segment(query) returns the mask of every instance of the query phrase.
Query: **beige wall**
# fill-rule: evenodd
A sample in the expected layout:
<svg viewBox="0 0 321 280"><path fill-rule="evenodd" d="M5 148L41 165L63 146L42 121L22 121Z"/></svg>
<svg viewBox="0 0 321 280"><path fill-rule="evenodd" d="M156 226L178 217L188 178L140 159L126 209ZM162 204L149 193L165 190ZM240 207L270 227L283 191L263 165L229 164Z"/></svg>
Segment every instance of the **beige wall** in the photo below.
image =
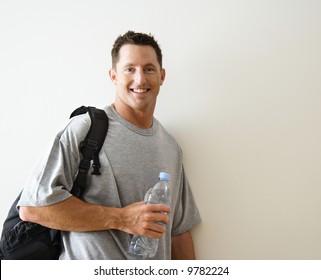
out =
<svg viewBox="0 0 321 280"><path fill-rule="evenodd" d="M0 213L1 222L5 217L8 209L30 169L50 139L75 107L84 104L102 106L112 102L114 90L106 75L110 64L109 51L115 37L129 29L153 33L159 41L163 50L167 77L160 95L156 115L174 135L183 148L186 168L203 220L193 233L199 259L321 259L321 171L321 13L321 2L309 0L295 1L210 1L206 0L192 1L139 1L78 1L77 6L71 1L53 1L51 5L36 1L20 1L0 3L0 90L2 98L1 138L1 175L2 179Z"/></svg>

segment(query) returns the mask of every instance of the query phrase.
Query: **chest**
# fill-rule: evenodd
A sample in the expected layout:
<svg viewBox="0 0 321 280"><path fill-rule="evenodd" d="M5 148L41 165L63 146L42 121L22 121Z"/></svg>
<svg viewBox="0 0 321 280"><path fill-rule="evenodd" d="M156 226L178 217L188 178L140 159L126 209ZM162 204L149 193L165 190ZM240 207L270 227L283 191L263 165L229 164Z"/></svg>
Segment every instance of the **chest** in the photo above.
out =
<svg viewBox="0 0 321 280"><path fill-rule="evenodd" d="M138 201L142 201L147 190L155 184L160 171L165 171L171 174L174 180L180 160L177 146L161 133L156 133L152 135L142 135L116 125L111 124L100 155L103 175L93 179L93 183L101 190L100 198L104 197L104 201L109 200L113 203L119 202L119 206L124 206Z"/></svg>

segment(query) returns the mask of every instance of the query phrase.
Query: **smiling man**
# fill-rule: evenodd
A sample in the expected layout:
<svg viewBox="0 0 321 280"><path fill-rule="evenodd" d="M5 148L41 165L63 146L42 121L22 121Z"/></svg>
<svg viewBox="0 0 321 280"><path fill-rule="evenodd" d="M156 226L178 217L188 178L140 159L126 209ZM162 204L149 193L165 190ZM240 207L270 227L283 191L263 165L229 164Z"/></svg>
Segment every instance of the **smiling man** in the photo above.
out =
<svg viewBox="0 0 321 280"><path fill-rule="evenodd" d="M90 128L90 118L88 114L75 117L58 133L51 147L35 167L26 183L19 203L22 220L39 223L45 226L62 230L63 250L59 259L133 259L127 252L132 235L137 234L159 239L159 246L155 259L195 259L194 246L190 231L201 220L183 167L182 152L175 140L153 116L158 95L165 78L165 71L162 67L162 54L158 44L152 36L130 31L116 39L112 51L112 68L109 75L116 88L115 102L105 108L109 121L109 129L103 146L100 152L101 176L89 176L86 190L81 201L70 193L82 157L78 147ZM171 174L171 203L170 207L161 204L147 205L142 201L147 190L154 185L161 170Z"/></svg>
<svg viewBox="0 0 321 280"><path fill-rule="evenodd" d="M113 81L116 87L116 99L114 104L116 111L122 115L127 120L135 125L144 128L149 128L152 124L154 110L156 105L156 101L160 88L165 78L165 71L162 67L161 58L157 58L157 54L154 48L149 45L139 45L127 44L121 45L123 39L119 39L120 42L113 47L118 50L118 55L116 51L112 53L113 57L113 67L109 72L111 80Z"/></svg>

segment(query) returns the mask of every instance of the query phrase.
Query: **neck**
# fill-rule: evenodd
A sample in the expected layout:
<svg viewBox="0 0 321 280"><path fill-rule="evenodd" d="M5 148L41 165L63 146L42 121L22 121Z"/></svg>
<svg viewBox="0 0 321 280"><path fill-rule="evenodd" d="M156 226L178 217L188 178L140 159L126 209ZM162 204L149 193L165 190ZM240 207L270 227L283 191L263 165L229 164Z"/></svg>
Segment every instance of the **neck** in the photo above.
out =
<svg viewBox="0 0 321 280"><path fill-rule="evenodd" d="M122 107L124 106L118 106L120 105L116 102L112 104L112 105L119 115L121 115L124 119L137 127L145 129L147 129L151 127L153 123L153 114L154 110L147 112L139 110L135 110L135 109L129 107L125 108Z"/></svg>

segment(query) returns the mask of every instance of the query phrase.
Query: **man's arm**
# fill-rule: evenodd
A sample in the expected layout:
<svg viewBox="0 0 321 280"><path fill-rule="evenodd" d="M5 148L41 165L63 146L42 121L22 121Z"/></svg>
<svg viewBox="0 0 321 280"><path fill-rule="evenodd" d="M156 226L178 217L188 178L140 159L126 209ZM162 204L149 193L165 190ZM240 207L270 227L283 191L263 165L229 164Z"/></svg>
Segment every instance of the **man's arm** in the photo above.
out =
<svg viewBox="0 0 321 280"><path fill-rule="evenodd" d="M89 204L73 196L61 202L48 206L20 206L20 216L22 220L38 223L51 228L68 231L98 231L112 229L116 229L124 231L131 234L145 235L154 238L160 238L167 227L155 223L161 221L166 224L169 222L168 215L164 214L171 212L168 206L157 204L145 204L142 202L134 203L123 208L118 208Z"/></svg>
<svg viewBox="0 0 321 280"><path fill-rule="evenodd" d="M195 260L196 258L195 253L193 240L191 235L190 232L186 232L182 234L174 237L172 237L172 259L175 260Z"/></svg>

